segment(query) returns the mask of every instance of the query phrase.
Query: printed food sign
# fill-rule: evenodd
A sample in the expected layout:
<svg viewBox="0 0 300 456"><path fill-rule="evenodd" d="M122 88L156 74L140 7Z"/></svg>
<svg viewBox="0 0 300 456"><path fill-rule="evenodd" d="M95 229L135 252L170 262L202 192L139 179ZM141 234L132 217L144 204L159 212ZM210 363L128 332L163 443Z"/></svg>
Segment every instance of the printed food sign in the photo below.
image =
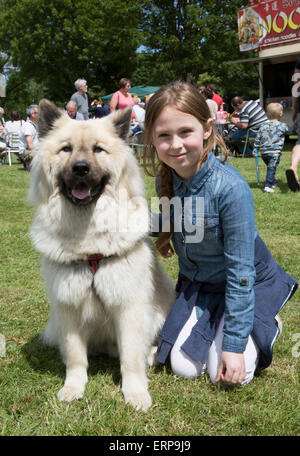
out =
<svg viewBox="0 0 300 456"><path fill-rule="evenodd" d="M247 8L243 9L238 12L238 29L240 48L241 51L247 51L268 46L272 46L283 43L300 39L300 0L274 0L260 3Z"/></svg>

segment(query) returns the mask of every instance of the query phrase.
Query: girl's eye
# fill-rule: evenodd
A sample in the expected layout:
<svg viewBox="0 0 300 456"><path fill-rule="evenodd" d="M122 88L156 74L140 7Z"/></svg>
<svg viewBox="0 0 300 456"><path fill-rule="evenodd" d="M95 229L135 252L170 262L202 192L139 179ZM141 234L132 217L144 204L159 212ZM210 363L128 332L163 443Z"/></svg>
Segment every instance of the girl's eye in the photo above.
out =
<svg viewBox="0 0 300 456"><path fill-rule="evenodd" d="M68 145L64 146L61 150L61 151L68 152L68 153L72 152L72 146Z"/></svg>
<svg viewBox="0 0 300 456"><path fill-rule="evenodd" d="M190 129L184 129L182 132L182 134L187 134L191 133L192 130Z"/></svg>
<svg viewBox="0 0 300 456"><path fill-rule="evenodd" d="M160 133L158 137L161 138L168 137L168 134L166 133Z"/></svg>

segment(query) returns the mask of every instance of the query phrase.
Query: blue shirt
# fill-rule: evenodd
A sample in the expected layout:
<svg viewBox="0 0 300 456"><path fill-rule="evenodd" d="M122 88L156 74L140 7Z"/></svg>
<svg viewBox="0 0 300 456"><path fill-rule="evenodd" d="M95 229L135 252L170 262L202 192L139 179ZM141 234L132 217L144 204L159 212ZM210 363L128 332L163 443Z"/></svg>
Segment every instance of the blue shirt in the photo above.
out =
<svg viewBox="0 0 300 456"><path fill-rule="evenodd" d="M255 279L254 254L254 244L257 234L254 218L254 205L252 193L247 183L237 170L225 162L221 162L211 151L205 164L196 174L186 181L173 172L173 187L175 197L179 197L182 204L181 231L178 224L178 216L174 211L174 221L177 225L173 237L173 244L178 257L180 273L192 281L216 284L225 283L225 317L223 345L222 350L236 352L244 351L253 326L254 310L254 291L253 287ZM202 230L203 239L194 243L190 224L194 224L196 238ZM188 224L186 218L190 219Z"/></svg>

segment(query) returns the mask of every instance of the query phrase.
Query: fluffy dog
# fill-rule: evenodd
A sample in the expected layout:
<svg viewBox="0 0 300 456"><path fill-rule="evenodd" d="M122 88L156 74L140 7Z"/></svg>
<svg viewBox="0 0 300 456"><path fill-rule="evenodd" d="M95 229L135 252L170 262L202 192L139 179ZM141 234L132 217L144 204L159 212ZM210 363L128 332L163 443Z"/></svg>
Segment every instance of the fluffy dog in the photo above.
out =
<svg viewBox="0 0 300 456"><path fill-rule="evenodd" d="M82 397L87 380L88 354L89 349L119 357L122 379L122 389L125 399L137 409L148 410L152 401L148 389L146 371L153 345L174 299L174 286L157 261L148 234L148 210L144 192L144 184L134 157L126 142L128 136L131 113L130 109L114 113L104 118L86 121L74 121L47 100L41 100L39 111L39 126L40 146L32 162L29 200L36 208L31 234L33 244L42 255L42 269L51 305L50 317L42 338L49 346L58 346L66 367L66 378L63 388L57 393L60 400L69 402Z"/></svg>

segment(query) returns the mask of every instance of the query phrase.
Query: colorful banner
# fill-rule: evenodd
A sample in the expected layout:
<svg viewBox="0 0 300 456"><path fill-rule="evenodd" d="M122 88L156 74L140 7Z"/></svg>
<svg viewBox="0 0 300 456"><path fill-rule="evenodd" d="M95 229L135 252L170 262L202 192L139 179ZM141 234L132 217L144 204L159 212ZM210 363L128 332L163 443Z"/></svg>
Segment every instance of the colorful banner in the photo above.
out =
<svg viewBox="0 0 300 456"><path fill-rule="evenodd" d="M300 0L271 0L253 4L253 6L243 9L238 12L238 31L240 47L240 51L246 51L284 43L300 39Z"/></svg>

